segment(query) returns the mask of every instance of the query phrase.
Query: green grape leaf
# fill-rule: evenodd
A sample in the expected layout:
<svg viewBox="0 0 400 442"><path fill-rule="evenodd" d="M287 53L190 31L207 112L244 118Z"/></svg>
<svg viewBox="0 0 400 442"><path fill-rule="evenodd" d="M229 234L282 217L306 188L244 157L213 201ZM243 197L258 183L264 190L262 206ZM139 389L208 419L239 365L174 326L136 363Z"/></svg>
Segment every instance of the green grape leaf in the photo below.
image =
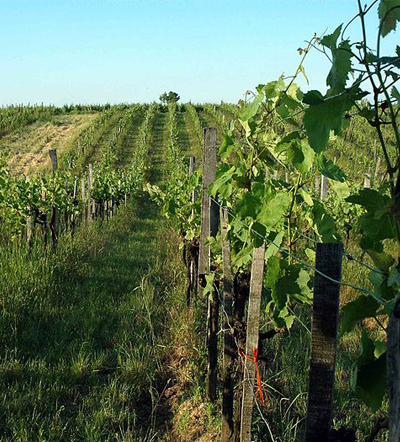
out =
<svg viewBox="0 0 400 442"><path fill-rule="evenodd" d="M342 334L351 332L354 328L362 319L370 317L375 317L378 310L381 306L372 297L368 296L360 295L356 300L349 302L342 307L341 311L343 315L341 322L341 332Z"/></svg>
<svg viewBox="0 0 400 442"><path fill-rule="evenodd" d="M387 287L400 286L400 272L395 268L390 271L390 272L387 284L389 286Z"/></svg>
<svg viewBox="0 0 400 442"><path fill-rule="evenodd" d="M265 94L265 98L268 100L276 98L285 87L285 84L283 79L284 77L285 76L281 75L278 80L269 82L269 83L263 86L262 90Z"/></svg>
<svg viewBox="0 0 400 442"><path fill-rule="evenodd" d="M378 359L374 357L375 345L371 339L364 332L362 336L362 353L358 360L353 379L352 386L356 397L360 399L375 412L379 410L382 404L383 398L386 392L386 358L386 353L381 354Z"/></svg>
<svg viewBox="0 0 400 442"><path fill-rule="evenodd" d="M325 36L321 39L321 44L326 47L332 50L336 49L337 47L337 41L340 35L343 24L341 24L341 25L337 27L333 33Z"/></svg>
<svg viewBox="0 0 400 442"><path fill-rule="evenodd" d="M326 158L321 152L317 157L317 165L318 169L322 174L331 179L342 183L346 180L346 176L344 172L335 164L331 161Z"/></svg>
<svg viewBox="0 0 400 442"><path fill-rule="evenodd" d="M229 199L233 191L232 178L236 171L236 167L225 163L220 163L218 169L216 176L216 180L210 185L208 190L210 195L214 197L214 199L218 192L224 200Z"/></svg>
<svg viewBox="0 0 400 442"><path fill-rule="evenodd" d="M392 31L396 30L397 21L400 21L400 0L381 0L379 5L378 12L379 17L380 21L380 28L382 37L384 37Z"/></svg>
<svg viewBox="0 0 400 442"><path fill-rule="evenodd" d="M273 232L268 236L268 240L271 241L267 248L266 246L265 256L266 261L271 257L276 255L279 251L279 247L281 246L284 236L284 232L282 231L278 233L274 232Z"/></svg>
<svg viewBox="0 0 400 442"><path fill-rule="evenodd" d="M227 134L228 135L225 135L223 140L219 149L219 154L221 159L224 159L229 156L229 155L232 151L234 147L234 139L231 135Z"/></svg>
<svg viewBox="0 0 400 442"><path fill-rule="evenodd" d="M374 212L379 210L386 206L390 202L390 198L387 196L382 194L377 191L372 189L365 188L360 190L358 194L349 196L346 201L354 204L358 204L364 207L368 211L372 211Z"/></svg>
<svg viewBox="0 0 400 442"><path fill-rule="evenodd" d="M303 65L300 65L299 67L299 71L301 72L305 79L307 83L308 85L309 83L309 81L307 76L306 73L305 69Z"/></svg>
<svg viewBox="0 0 400 442"><path fill-rule="evenodd" d="M323 204L318 201L314 201L314 205L312 211L314 224L316 233L320 236L323 242L337 242L338 238L337 239L336 228L335 223L333 219L327 212Z"/></svg>
<svg viewBox="0 0 400 442"><path fill-rule="evenodd" d="M259 108L265 97L263 92L259 92L259 93L255 98L252 103L243 109L241 111L239 115L241 120L245 122L249 120L257 114Z"/></svg>
<svg viewBox="0 0 400 442"><path fill-rule="evenodd" d="M351 193L349 185L345 182L344 183L337 181L331 181L330 183L330 187L336 194L340 199L344 199L348 197Z"/></svg>
<svg viewBox="0 0 400 442"><path fill-rule="evenodd" d="M313 206L314 202L310 194L303 189L300 189L300 194L304 201L308 206Z"/></svg>
<svg viewBox="0 0 400 442"><path fill-rule="evenodd" d="M312 95L306 94L302 100L311 105L305 111L303 120L310 145L315 152L319 153L325 150L328 144L331 129L339 136L345 123L344 118L344 113L352 108L354 101L350 94L346 93L330 98L324 99L320 93L315 94L316 91L310 91L314 92ZM318 101L321 97L323 101Z"/></svg>
<svg viewBox="0 0 400 442"><path fill-rule="evenodd" d="M387 346L385 342L379 340L375 342L374 357L377 359L386 352L387 352Z"/></svg>
<svg viewBox="0 0 400 442"><path fill-rule="evenodd" d="M380 270L384 272L388 272L389 268L395 263L395 259L390 255L387 253L379 253L375 251L371 250L365 250L372 259L376 267Z"/></svg>
<svg viewBox="0 0 400 442"><path fill-rule="evenodd" d="M244 266L248 264L251 260L252 259L253 245L248 246L242 249L235 255L234 256L232 261L232 265L239 268Z"/></svg>
<svg viewBox="0 0 400 442"><path fill-rule="evenodd" d="M352 64L351 60L353 56L350 45L349 40L344 40L346 41L341 42L338 48L335 52L333 56L333 65L331 70L328 76L327 83L335 93L339 93L345 88L349 75L352 71Z"/></svg>
<svg viewBox="0 0 400 442"><path fill-rule="evenodd" d="M303 100L304 103L310 105L314 105L324 103L324 99L325 100L323 96L319 91L315 90L311 90L304 95Z"/></svg>
<svg viewBox="0 0 400 442"><path fill-rule="evenodd" d="M391 91L391 96L397 100L398 105L400 105L400 94L396 87L394 85Z"/></svg>
<svg viewBox="0 0 400 442"><path fill-rule="evenodd" d="M247 192L242 194L241 198L237 200L236 207L236 212L239 217L242 218L250 217L254 219L256 218L258 210L260 206L260 199L255 196L251 193Z"/></svg>
<svg viewBox="0 0 400 442"><path fill-rule="evenodd" d="M374 287L374 291L375 295L382 299L386 300L390 300L395 299L396 293L393 287L388 287L388 276L375 272L371 271L368 276L369 280L370 280Z"/></svg>
<svg viewBox="0 0 400 442"><path fill-rule="evenodd" d="M280 192L272 196L270 196L265 199L261 201L262 206L257 216L257 220L262 224L268 228L274 227L278 222L282 220L283 215L287 210L289 206L290 202L290 198L288 193L284 192Z"/></svg>
<svg viewBox="0 0 400 442"><path fill-rule="evenodd" d="M280 270L280 262L281 262L279 258L275 256L272 256L268 259L267 264L267 268L266 275L264 279L264 283L265 287L269 288L273 288L274 286L277 282L279 278Z"/></svg>

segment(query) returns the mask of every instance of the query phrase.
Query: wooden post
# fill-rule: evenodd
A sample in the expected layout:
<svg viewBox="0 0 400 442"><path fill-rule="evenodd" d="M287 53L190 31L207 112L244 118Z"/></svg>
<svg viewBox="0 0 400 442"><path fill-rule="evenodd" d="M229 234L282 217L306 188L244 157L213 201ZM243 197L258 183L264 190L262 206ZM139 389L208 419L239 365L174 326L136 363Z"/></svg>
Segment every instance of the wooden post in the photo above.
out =
<svg viewBox="0 0 400 442"><path fill-rule="evenodd" d="M320 191L320 177L317 173L317 175L315 175L315 191L316 195L319 195Z"/></svg>
<svg viewBox="0 0 400 442"><path fill-rule="evenodd" d="M328 180L326 176L325 175L321 175L321 189L320 200L322 201L327 197L328 189Z"/></svg>
<svg viewBox="0 0 400 442"><path fill-rule="evenodd" d="M209 236L216 236L218 228L219 218L219 213L218 206L215 202L208 194L208 187L216 179L216 169L217 155L216 136L217 132L215 128L205 128L204 133L203 167L202 200L201 231L199 250L199 268L198 273L199 283L200 287L204 281L205 275L210 273L211 250L209 245L205 245ZM218 327L219 301L217 291L214 289L211 296L207 297L207 335L208 363L208 370L206 382L207 395L209 402L214 402L216 399L217 375L218 371L218 335L217 337Z"/></svg>
<svg viewBox="0 0 400 442"><path fill-rule="evenodd" d="M369 170L368 172L364 174L364 188L370 188L371 186L371 175Z"/></svg>
<svg viewBox="0 0 400 442"><path fill-rule="evenodd" d="M57 207L53 207L52 216L50 224L51 235L52 239L53 246L56 247L58 242L58 232L59 216ZM53 174L55 174L58 168L58 163L57 152L54 148L49 151L50 158L51 158Z"/></svg>
<svg viewBox="0 0 400 442"><path fill-rule="evenodd" d="M55 149L51 149L49 152L50 160L51 158L52 168L53 172L56 172L58 167L58 163L57 152Z"/></svg>
<svg viewBox="0 0 400 442"><path fill-rule="evenodd" d="M226 238L228 227L228 212L227 208L221 208L221 225L222 247L223 269L223 283L224 331L224 345L222 377L223 390L222 407L222 421L221 442L232 442L234 435L234 423L233 419L234 405L233 364L237 350L235 346L234 337L232 333L233 321L233 283L231 267L230 244Z"/></svg>
<svg viewBox="0 0 400 442"><path fill-rule="evenodd" d="M85 180L83 177L81 180L81 188L82 206L82 228L85 229L87 215L86 212L86 200L85 189L86 191L85 185Z"/></svg>
<svg viewBox="0 0 400 442"><path fill-rule="evenodd" d="M389 406L389 435L388 442L400 442L400 299L398 299L395 305L394 310L390 317L388 329L388 344L387 367L388 386Z"/></svg>
<svg viewBox="0 0 400 442"><path fill-rule="evenodd" d="M88 209L88 222L90 223L93 219L93 205L92 198L93 178L93 165L89 163L89 170L88 189L88 195L87 199Z"/></svg>
<svg viewBox="0 0 400 442"><path fill-rule="evenodd" d="M30 215L28 215L26 221L26 237L28 249L31 249L32 243L33 234L32 223L32 216Z"/></svg>
<svg viewBox="0 0 400 442"><path fill-rule="evenodd" d="M216 236L218 228L218 205L208 196L208 188L216 177L217 150L216 143L216 134L217 132L215 128L204 128L203 170L202 195L202 210L200 242L199 257L199 279L210 272L210 248L206 244L208 236Z"/></svg>
<svg viewBox="0 0 400 442"><path fill-rule="evenodd" d="M308 403L306 429L306 442L319 442L327 439L332 421L333 411L333 394L335 374L336 352L340 290L340 284L332 282L317 272L315 273L314 288L311 347L311 354ZM320 272L337 281L341 280L341 273L343 249L343 243L318 243L316 254L316 269Z"/></svg>
<svg viewBox="0 0 400 442"><path fill-rule="evenodd" d="M381 161L381 157L378 157L374 173L373 183L375 187L377 185L380 169Z"/></svg>
<svg viewBox="0 0 400 442"><path fill-rule="evenodd" d="M254 249L251 272L250 291L248 309L248 315L246 335L246 347L245 351L247 356L253 357L253 350L258 349L259 339L259 327L260 319L261 299L264 275L265 255L265 243L261 247ZM240 434L240 442L251 442L251 431L253 410L253 406L255 398L254 388L255 380L255 362L244 358L244 375L242 405L242 412Z"/></svg>

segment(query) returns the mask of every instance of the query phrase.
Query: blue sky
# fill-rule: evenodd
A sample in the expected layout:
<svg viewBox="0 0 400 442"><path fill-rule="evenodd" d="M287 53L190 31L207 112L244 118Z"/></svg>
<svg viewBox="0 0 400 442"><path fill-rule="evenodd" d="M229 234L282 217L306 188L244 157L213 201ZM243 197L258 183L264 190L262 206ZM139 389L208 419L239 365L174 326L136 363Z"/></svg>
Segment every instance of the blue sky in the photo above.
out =
<svg viewBox="0 0 400 442"><path fill-rule="evenodd" d="M357 0L80 0L0 0L0 104L21 103L84 103L149 102L157 99L163 91L174 90L180 94L182 101L203 102L238 101L245 90L277 78L283 71L287 76L293 73L300 59L297 48L305 45L304 40L311 38L314 33L331 32L341 23L345 22L356 13ZM310 85L301 80L303 90L314 88L323 89L329 66L320 53L311 54L306 64ZM369 27L374 36L377 22L372 22ZM358 27L357 23L350 32L357 36Z"/></svg>

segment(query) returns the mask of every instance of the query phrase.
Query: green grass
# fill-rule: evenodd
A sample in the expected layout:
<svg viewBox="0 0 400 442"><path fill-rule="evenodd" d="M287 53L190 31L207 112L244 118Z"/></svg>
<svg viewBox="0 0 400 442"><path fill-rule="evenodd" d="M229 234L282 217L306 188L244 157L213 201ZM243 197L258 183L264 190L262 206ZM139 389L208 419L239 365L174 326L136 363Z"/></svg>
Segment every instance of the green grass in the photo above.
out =
<svg viewBox="0 0 400 442"><path fill-rule="evenodd" d="M102 226L96 222L85 232L79 231L73 239L67 235L61 236L57 252L45 251L38 235L36 243L29 253L22 247L16 247L12 252L3 248L0 252L0 384L0 441L131 441L140 442L154 440L163 428L168 410L161 402L160 394L166 383L164 362L167 356L171 311L175 312L184 300L184 275L177 250L178 240L166 220L161 218L157 207L143 195ZM155 182L161 178L164 161L163 142L165 134L165 116L161 114L155 119L153 143L150 154L149 179Z"/></svg>
<svg viewBox="0 0 400 442"><path fill-rule="evenodd" d="M30 255L20 252L1 260L1 303L0 330L1 342L0 381L2 386L0 394L0 441L95 441L134 440L149 429L151 413L156 400L157 382L162 376L163 343L166 336L167 317L166 312L176 287L176 270L178 263L168 247L159 247L160 237L164 237L168 227L158 216L157 209L144 198L136 206L114 218L109 224L101 228L96 224L84 237L79 235L72 241L64 236L56 254L43 255L41 247L35 248Z"/></svg>

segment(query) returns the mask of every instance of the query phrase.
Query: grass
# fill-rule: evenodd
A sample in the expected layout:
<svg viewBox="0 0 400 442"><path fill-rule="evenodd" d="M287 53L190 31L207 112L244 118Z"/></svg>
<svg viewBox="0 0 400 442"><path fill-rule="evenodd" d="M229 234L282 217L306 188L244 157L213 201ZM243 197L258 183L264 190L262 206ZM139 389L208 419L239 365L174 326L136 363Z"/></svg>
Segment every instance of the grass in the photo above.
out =
<svg viewBox="0 0 400 442"><path fill-rule="evenodd" d="M166 220L160 218L157 207L144 195L102 226L97 222L85 232L78 232L74 238L62 234L57 252L45 251L38 239L30 253L23 248L17 248L11 252L3 248L0 252L0 303L1 307L0 318L0 441L130 441L141 442L154 440L165 424L168 408L161 400L160 394L168 383L164 366L169 350L171 312L178 310L184 290L180 256L176 253L178 240ZM149 178L155 182L162 177L165 121L162 114L154 123L154 140L150 155Z"/></svg>
<svg viewBox="0 0 400 442"><path fill-rule="evenodd" d="M57 254L44 255L41 247L36 247L29 256L23 251L1 259L1 305L0 327L1 345L0 379L2 387L0 395L0 424L2 441L130 441L142 434L144 440L150 424L149 420L156 399L157 383L162 376L163 343L167 336L166 311L177 286L176 270L178 263L169 246L159 248L159 239L169 228L158 218L156 208L144 199L130 210L120 214L104 227L96 225L83 236L79 235L73 240L65 237L61 240Z"/></svg>

